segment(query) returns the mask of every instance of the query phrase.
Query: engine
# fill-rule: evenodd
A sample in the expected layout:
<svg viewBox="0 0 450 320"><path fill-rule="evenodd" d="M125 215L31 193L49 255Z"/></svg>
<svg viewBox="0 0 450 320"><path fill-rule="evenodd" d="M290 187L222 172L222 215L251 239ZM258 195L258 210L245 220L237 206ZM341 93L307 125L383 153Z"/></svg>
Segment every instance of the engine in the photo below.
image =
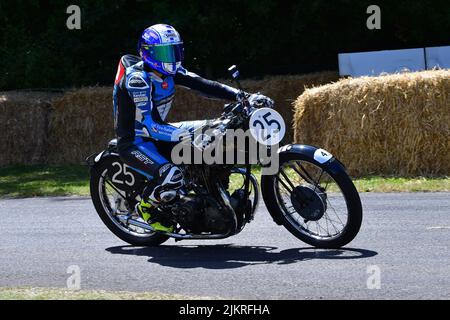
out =
<svg viewBox="0 0 450 320"><path fill-rule="evenodd" d="M245 201L245 193L243 189L236 190L231 196L225 191L228 197L229 203L231 207L228 207L218 200L223 196L217 188L216 183L220 185L221 190L228 190L230 181L231 170L229 166L213 166L207 167L191 166L187 166L183 168L187 189L192 191L196 194L190 194L186 196L182 196L175 204L171 205L171 209L174 219L187 233L196 234L208 233L217 234L226 234L230 232L239 232L248 221L252 220L253 212L251 209L252 204L250 200Z"/></svg>
<svg viewBox="0 0 450 320"><path fill-rule="evenodd" d="M175 219L186 232L196 234L206 233L221 234L226 234L229 230L229 222L223 208L213 197L205 195L189 195L181 198L177 203L172 206L172 213Z"/></svg>

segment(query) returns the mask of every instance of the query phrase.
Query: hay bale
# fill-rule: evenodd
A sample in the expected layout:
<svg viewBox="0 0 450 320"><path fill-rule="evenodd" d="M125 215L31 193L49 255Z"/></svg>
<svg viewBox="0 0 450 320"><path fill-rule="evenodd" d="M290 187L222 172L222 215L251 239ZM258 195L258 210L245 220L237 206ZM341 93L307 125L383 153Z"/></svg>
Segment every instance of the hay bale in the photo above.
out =
<svg viewBox="0 0 450 320"><path fill-rule="evenodd" d="M6 92L0 92L0 122L2 130L0 137L0 166L15 164L30 164L45 163L48 150L48 118L52 108L51 105L54 100L62 94L55 93L37 92L21 91L10 91Z"/></svg>
<svg viewBox="0 0 450 320"><path fill-rule="evenodd" d="M259 91L275 100L275 108L283 117L286 123L287 127L286 135L284 141L286 143L291 143L294 137L294 133L291 125L294 115L294 110L292 105L299 95L303 93L305 89L319 85L330 83L339 80L339 75L335 72L331 71L301 75L279 76L268 77L260 81L248 81L248 87L250 92L255 92Z"/></svg>
<svg viewBox="0 0 450 320"><path fill-rule="evenodd" d="M346 164L351 174L356 176L380 174L409 176L416 175L450 175L450 101L450 71L431 71L375 77L342 80L336 83L306 90L294 103L295 109L294 128L296 142L321 146L329 150Z"/></svg>
<svg viewBox="0 0 450 320"><path fill-rule="evenodd" d="M187 121L191 120L208 119L216 117L221 113L225 101L205 98L186 88L182 87L176 87L176 94L174 99L172 108L168 116L167 121L172 122Z"/></svg>
<svg viewBox="0 0 450 320"><path fill-rule="evenodd" d="M53 106L54 110L50 117L49 128L49 136L50 152L48 156L49 163L82 163L87 156L93 153L104 149L108 141L114 137L113 124L112 88L108 87L92 87L69 91L60 98L54 101Z"/></svg>

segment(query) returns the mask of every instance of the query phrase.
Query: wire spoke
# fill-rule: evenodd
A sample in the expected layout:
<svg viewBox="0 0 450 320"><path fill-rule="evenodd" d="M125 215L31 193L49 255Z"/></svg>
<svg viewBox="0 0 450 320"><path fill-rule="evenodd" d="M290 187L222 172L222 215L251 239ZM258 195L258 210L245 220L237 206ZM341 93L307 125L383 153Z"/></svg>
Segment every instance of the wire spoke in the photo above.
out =
<svg viewBox="0 0 450 320"><path fill-rule="evenodd" d="M320 174L317 180L314 185L314 191L315 193L317 189L317 185L318 186L320 185L320 181L323 175L324 171L323 169L322 169Z"/></svg>
<svg viewBox="0 0 450 320"><path fill-rule="evenodd" d="M342 221L334 208L330 202L328 198L327 201L329 203L329 207L331 207L331 208L341 224L344 226L346 225L342 222Z"/></svg>
<svg viewBox="0 0 450 320"><path fill-rule="evenodd" d="M328 226L328 219L325 218L325 221L327 233L329 236L330 234ZM326 216L326 211L325 214Z"/></svg>
<svg viewBox="0 0 450 320"><path fill-rule="evenodd" d="M338 223L338 222L331 219L329 217L327 213L325 213L325 221L329 221L334 230L335 230L336 234L340 233L339 232L339 229L337 229L334 223Z"/></svg>
<svg viewBox="0 0 450 320"><path fill-rule="evenodd" d="M306 182L311 183L311 181L307 174L303 173L299 170L298 165L295 163L291 163L290 162L289 167L293 170Z"/></svg>
<svg viewBox="0 0 450 320"><path fill-rule="evenodd" d="M323 189L324 192L326 192L328 188L329 184L329 181L327 181L325 187Z"/></svg>
<svg viewBox="0 0 450 320"><path fill-rule="evenodd" d="M292 194L293 190L288 187L290 186L286 186L288 185L278 177L276 178L278 182L280 182L283 187L285 190L286 191L290 194Z"/></svg>
<svg viewBox="0 0 450 320"><path fill-rule="evenodd" d="M290 186L294 191L295 187L286 174L282 168L281 167L280 172L281 174Z"/></svg>
<svg viewBox="0 0 450 320"><path fill-rule="evenodd" d="M295 163L303 172L307 178L308 179L304 179L304 180L310 182L311 184L314 180L308 172L304 167L305 166L302 166L300 161L295 161ZM300 175L303 177L301 174Z"/></svg>
<svg viewBox="0 0 450 320"><path fill-rule="evenodd" d="M329 233L325 230L327 229L325 229L321 226L319 221L316 221L316 225L318 226L318 232L320 228L321 229L324 230L327 234L329 237Z"/></svg>

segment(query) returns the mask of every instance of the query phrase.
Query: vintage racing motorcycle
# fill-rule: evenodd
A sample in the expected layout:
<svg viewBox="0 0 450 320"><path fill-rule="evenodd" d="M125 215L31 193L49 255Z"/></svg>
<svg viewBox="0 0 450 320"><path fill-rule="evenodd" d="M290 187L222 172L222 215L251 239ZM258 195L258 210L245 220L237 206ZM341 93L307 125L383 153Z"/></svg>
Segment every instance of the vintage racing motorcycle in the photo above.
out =
<svg viewBox="0 0 450 320"><path fill-rule="evenodd" d="M303 242L318 248L339 248L351 242L359 231L362 221L362 208L359 195L343 164L328 152L314 146L291 144L270 151L279 158L276 174L261 175L261 191L257 178L252 172L261 168L250 163L238 164L178 164L184 175L185 185L175 200L160 205L157 210L170 218L175 228L173 233L157 232L137 215L135 208L147 183L147 178L123 163L118 154L116 140L112 140L106 150L86 158L90 168L90 192L95 209L103 222L114 234L124 241L137 246L153 246L161 244L170 238L177 240L224 239L238 234L254 219L261 193L268 212L275 223L285 228ZM280 114L273 109L249 103L238 80L239 72L233 65L229 70L242 92L240 101L225 106L223 114L218 118L207 122L207 126L220 134L230 129L251 130L255 140L273 149L273 144L277 146L285 131L285 124ZM170 160L173 145L161 142L157 150ZM274 131L277 135L276 139L267 139ZM257 210L262 214L266 210Z"/></svg>

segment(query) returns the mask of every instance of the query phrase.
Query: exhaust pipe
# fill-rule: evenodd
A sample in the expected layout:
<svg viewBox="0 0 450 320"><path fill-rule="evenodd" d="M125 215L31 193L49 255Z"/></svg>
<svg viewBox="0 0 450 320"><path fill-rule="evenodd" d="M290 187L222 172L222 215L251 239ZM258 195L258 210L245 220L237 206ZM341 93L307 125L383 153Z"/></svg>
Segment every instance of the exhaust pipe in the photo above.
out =
<svg viewBox="0 0 450 320"><path fill-rule="evenodd" d="M128 225L132 225L143 229L152 232L156 232L173 238L178 241L185 240L216 240L228 238L231 235L227 234L218 234L202 235L182 234L168 233L155 230L155 229L148 224L135 219L129 218L129 216L121 215L117 216L121 223Z"/></svg>

